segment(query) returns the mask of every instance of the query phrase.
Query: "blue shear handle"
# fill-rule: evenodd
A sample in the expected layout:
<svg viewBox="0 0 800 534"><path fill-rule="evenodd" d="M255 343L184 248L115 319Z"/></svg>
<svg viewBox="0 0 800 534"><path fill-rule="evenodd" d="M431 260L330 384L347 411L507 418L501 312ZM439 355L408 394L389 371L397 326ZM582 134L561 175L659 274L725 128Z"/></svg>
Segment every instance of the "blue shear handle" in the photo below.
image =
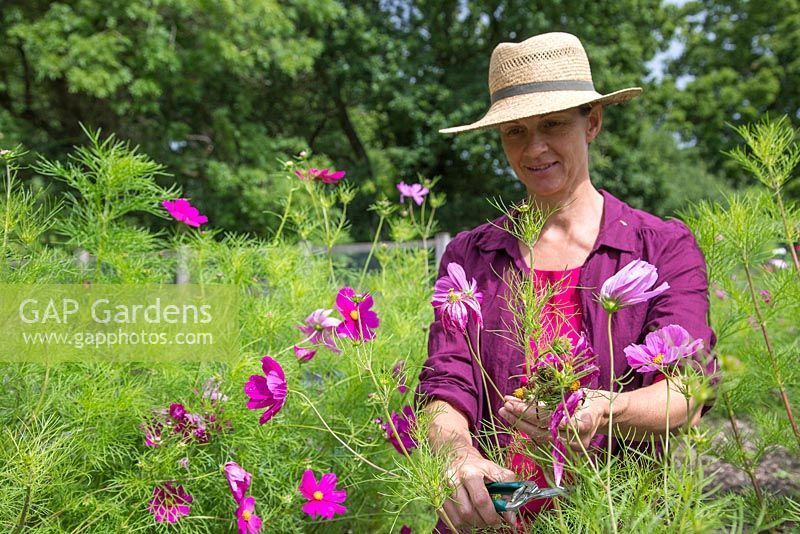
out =
<svg viewBox="0 0 800 534"><path fill-rule="evenodd" d="M492 495L500 494L503 495L511 495L525 484L519 480L514 482L495 482L486 484L487 491ZM503 512L507 511L508 500L503 499L493 499L492 501L496 512Z"/></svg>
<svg viewBox="0 0 800 534"><path fill-rule="evenodd" d="M499 494L512 494L524 485L524 482L520 481L515 481L511 482L493 482L485 485L489 493Z"/></svg>
<svg viewBox="0 0 800 534"><path fill-rule="evenodd" d="M503 499L493 499L492 502L493 502L495 511L499 513L502 512L506 512L507 508L508 501L507 501Z"/></svg>

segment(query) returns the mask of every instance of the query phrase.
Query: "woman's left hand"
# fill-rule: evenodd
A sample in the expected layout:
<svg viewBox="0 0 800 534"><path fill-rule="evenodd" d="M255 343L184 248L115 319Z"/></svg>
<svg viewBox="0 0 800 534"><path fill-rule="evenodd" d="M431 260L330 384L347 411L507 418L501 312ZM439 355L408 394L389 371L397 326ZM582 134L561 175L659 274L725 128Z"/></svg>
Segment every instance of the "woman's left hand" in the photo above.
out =
<svg viewBox="0 0 800 534"><path fill-rule="evenodd" d="M588 447L593 437L598 433L602 433L607 421L609 406L608 392L587 389L583 403L569 420L564 419L559 426L559 434L562 440L575 450ZM529 405L513 396L506 396L504 405L500 410L500 414L512 426L524 432L532 439L538 443L547 443L550 439L549 424L552 413L544 409Z"/></svg>

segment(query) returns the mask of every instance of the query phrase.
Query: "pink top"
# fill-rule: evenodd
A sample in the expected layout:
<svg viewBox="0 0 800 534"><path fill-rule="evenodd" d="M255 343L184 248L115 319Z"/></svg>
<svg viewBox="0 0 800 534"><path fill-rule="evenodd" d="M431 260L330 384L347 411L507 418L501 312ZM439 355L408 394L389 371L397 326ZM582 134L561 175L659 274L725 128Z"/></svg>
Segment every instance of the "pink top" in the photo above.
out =
<svg viewBox="0 0 800 534"><path fill-rule="evenodd" d="M581 307L578 288L581 266L575 268L561 271L555 271L534 269L535 283L539 286L549 282L551 285L560 284L563 290L552 297L546 306L543 320L549 336L568 336L574 345L578 342L581 328ZM560 328L558 332L554 331L557 324ZM568 320L558 320L559 315ZM553 312L559 310L558 314Z"/></svg>
<svg viewBox="0 0 800 534"><path fill-rule="evenodd" d="M560 283L563 290L551 298L545 308L543 320L545 324L546 336L568 336L574 346L580 334L581 322L581 309L578 291L578 283L581 267L560 271L555 271L534 269L535 283L539 285ZM522 453L515 452L513 443L510 448L511 456L511 469L525 479L532 480L542 487L549 487L542 468ZM552 499L537 499L522 507L525 513L532 514L551 507ZM556 325L560 326L559 331L554 333ZM558 314L554 313L558 309Z"/></svg>

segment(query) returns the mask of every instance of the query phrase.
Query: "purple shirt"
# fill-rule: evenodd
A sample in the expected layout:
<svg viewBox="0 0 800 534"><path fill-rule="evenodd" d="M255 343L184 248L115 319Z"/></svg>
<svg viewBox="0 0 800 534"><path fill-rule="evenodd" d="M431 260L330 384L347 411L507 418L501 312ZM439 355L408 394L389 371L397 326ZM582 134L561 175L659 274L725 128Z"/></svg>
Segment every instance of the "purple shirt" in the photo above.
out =
<svg viewBox="0 0 800 534"><path fill-rule="evenodd" d="M694 338L702 338L707 349L713 348L715 337L708 323L708 284L704 258L688 228L678 220L666 221L642 211L634 209L601 189L604 200L603 215L597 239L580 271L579 283L581 323L596 354L600 372L599 389L609 390L609 347L607 331L607 314L595 298L603 282L631 261L642 258L658 268L658 285L667 280L671 289L649 301L625 308L614 314L612 324L615 376L619 378L628 375L629 380L620 391L628 391L652 384L657 373L631 372L622 349L632 343L642 343L646 334L668 324L682 325ZM505 216L495 221L458 234L448 246L439 265L439 277L445 275L447 263L458 262L464 269L468 279L476 278L478 290L483 293L482 310L485 328L478 333L472 324L468 329L474 348L478 346L485 368L502 393L511 394L518 386L524 357L522 350L507 340L507 325L515 324L503 297L508 288L500 277L507 269L515 269L519 275L527 270L515 237L495 226L503 227ZM480 368L471 355L463 334L445 332L437 314L430 328L427 360L421 374L417 390L418 400L439 399L447 402L466 416L473 435L481 431L481 420L488 417L486 396L482 386ZM491 408L496 416L502 403L493 393ZM511 436L500 434L500 444L507 445ZM715 367L712 359L704 364L707 371Z"/></svg>

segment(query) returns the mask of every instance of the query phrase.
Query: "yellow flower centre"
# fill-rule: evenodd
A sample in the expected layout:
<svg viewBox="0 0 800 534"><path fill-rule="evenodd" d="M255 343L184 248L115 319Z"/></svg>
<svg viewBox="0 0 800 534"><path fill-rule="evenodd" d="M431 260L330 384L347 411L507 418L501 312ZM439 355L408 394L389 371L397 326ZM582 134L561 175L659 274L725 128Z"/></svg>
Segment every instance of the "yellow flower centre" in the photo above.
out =
<svg viewBox="0 0 800 534"><path fill-rule="evenodd" d="M580 382L578 381L574 381L570 386L570 390L573 392L577 391L580 387Z"/></svg>
<svg viewBox="0 0 800 534"><path fill-rule="evenodd" d="M244 510L242 513L242 519L246 520L244 521L249 521L251 518L251 514L248 510Z"/></svg>
<svg viewBox="0 0 800 534"><path fill-rule="evenodd" d="M319 501L323 500L324 496L324 495L321 491L317 490L312 495L314 499L315 500Z"/></svg>
<svg viewBox="0 0 800 534"><path fill-rule="evenodd" d="M458 302L460 299L460 295L456 294L453 288L450 288L448 294L447 298L448 302L453 303Z"/></svg>
<svg viewBox="0 0 800 534"><path fill-rule="evenodd" d="M517 388L513 393L516 398L521 399L524 397L524 388Z"/></svg>
<svg viewBox="0 0 800 534"><path fill-rule="evenodd" d="M658 354L658 355L654 357L652 361L656 364L660 364L663 360L664 358L664 354Z"/></svg>
<svg viewBox="0 0 800 534"><path fill-rule="evenodd" d="M352 320L358 320L359 318L359 314L357 310L352 310L349 314Z"/></svg>

